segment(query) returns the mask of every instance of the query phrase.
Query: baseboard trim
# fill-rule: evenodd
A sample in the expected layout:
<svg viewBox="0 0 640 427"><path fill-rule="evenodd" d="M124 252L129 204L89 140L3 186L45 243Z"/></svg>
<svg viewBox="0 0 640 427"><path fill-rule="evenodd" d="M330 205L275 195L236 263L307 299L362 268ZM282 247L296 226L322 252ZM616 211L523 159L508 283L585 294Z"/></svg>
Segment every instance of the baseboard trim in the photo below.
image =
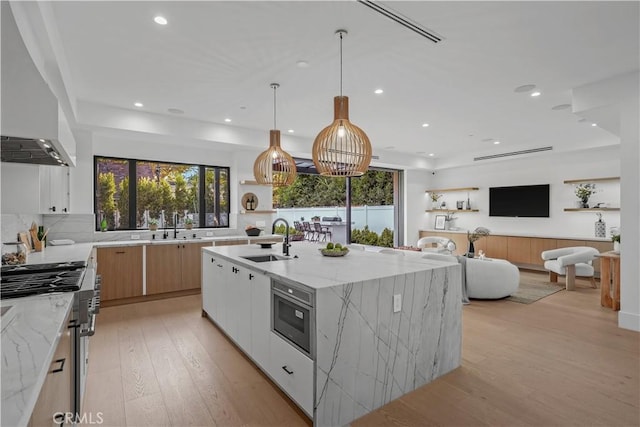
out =
<svg viewBox="0 0 640 427"><path fill-rule="evenodd" d="M640 332L640 315L636 313L632 313L620 311L618 314L618 326L621 328Z"/></svg>
<svg viewBox="0 0 640 427"><path fill-rule="evenodd" d="M130 304L149 301L192 295L200 293L200 288L196 288L194 289L184 290L164 293L148 295L139 296L121 299L109 300L100 302L100 307L107 307Z"/></svg>

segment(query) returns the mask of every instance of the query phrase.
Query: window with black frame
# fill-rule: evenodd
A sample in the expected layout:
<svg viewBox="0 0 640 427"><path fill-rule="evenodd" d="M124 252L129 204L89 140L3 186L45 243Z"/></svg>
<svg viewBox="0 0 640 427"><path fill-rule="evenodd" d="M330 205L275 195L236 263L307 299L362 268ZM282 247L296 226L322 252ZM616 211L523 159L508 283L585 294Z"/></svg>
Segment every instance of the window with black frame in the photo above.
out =
<svg viewBox="0 0 640 427"><path fill-rule="evenodd" d="M170 227L187 228L224 228L229 226L229 167L186 164L134 159L127 159L95 156L94 161L96 230L126 230ZM135 185L131 184L133 178Z"/></svg>

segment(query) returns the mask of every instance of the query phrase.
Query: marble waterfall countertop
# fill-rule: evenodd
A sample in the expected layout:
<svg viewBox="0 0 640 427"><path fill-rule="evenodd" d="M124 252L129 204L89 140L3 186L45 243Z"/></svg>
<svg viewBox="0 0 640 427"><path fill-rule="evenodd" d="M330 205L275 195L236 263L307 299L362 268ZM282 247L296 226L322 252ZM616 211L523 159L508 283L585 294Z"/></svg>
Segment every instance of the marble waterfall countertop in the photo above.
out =
<svg viewBox="0 0 640 427"><path fill-rule="evenodd" d="M276 244L270 249L262 249L256 245L249 245L206 247L201 250L215 254L235 263L284 281L300 284L316 289L412 273L429 270L455 264L423 259L420 252L406 251L405 256L397 256L370 251L352 250L344 257L325 257L318 250L326 245L306 242L292 242L289 259L269 262L254 262L242 257L271 254L282 256L282 244Z"/></svg>
<svg viewBox="0 0 640 427"><path fill-rule="evenodd" d="M1 344L2 348L1 385L2 407L1 426L23 427L27 425L46 377L59 340L66 327L64 322L73 304L74 293L60 293L1 300L0 307L11 307L2 317Z"/></svg>
<svg viewBox="0 0 640 427"><path fill-rule="evenodd" d="M302 285L315 290L315 307L314 420L314 426L329 426L346 425L358 418L460 366L462 333L462 304L461 267L458 263L434 262L422 258L419 252L406 251L401 256L353 249L344 257L325 257L317 250L324 245L293 242L288 260L257 263L242 257L271 254L282 255L281 244L269 250L251 246L206 247L202 251L262 273L281 282ZM393 308L396 297L401 301L400 308Z"/></svg>

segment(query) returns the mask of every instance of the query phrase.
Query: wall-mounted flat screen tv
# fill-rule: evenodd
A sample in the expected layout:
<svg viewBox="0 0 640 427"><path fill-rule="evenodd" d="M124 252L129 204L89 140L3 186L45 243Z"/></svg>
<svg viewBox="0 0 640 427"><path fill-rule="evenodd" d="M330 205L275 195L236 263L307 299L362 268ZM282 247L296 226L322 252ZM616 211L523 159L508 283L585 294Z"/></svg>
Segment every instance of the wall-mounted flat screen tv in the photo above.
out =
<svg viewBox="0 0 640 427"><path fill-rule="evenodd" d="M491 187L489 190L489 216L502 217L549 217L550 187L548 183L543 185L510 186L508 187Z"/></svg>

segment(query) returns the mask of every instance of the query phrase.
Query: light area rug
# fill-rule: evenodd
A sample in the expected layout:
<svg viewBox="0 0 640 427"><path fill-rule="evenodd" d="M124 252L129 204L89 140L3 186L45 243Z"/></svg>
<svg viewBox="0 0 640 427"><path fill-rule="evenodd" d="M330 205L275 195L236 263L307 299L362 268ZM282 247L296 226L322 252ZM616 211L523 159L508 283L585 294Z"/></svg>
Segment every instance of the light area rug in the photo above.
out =
<svg viewBox="0 0 640 427"><path fill-rule="evenodd" d="M555 284L550 282L546 283L533 283L521 279L518 291L505 299L507 300L525 304L530 304L543 298L565 289L564 284Z"/></svg>

